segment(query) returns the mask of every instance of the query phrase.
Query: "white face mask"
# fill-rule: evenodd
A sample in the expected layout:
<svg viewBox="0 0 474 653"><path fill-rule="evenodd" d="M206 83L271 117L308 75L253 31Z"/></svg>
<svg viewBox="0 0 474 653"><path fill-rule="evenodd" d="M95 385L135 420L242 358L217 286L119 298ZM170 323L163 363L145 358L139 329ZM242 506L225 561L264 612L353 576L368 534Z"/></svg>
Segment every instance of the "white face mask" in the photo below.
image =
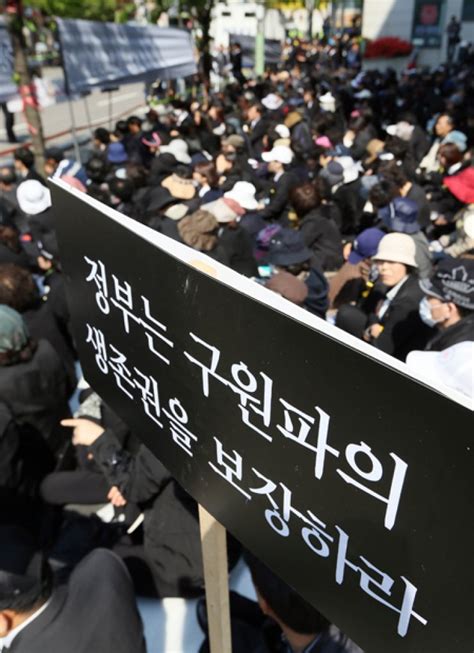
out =
<svg viewBox="0 0 474 653"><path fill-rule="evenodd" d="M442 322L444 318L439 319L437 320L432 317L432 308L426 296L420 301L419 308L419 314L421 319L427 326L431 327L435 327L438 323Z"/></svg>

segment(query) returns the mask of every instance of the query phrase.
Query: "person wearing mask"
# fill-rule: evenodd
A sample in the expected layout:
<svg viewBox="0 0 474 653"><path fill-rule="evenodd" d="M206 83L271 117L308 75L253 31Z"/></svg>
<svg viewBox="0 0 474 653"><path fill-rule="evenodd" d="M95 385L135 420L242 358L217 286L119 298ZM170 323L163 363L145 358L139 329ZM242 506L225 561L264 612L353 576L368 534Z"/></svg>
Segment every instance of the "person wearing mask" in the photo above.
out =
<svg viewBox="0 0 474 653"><path fill-rule="evenodd" d="M441 260L431 278L420 281L420 286L425 296L423 298L420 305L420 317L428 326L436 328L436 334L428 343L426 349L430 351L440 351L464 341L474 341L474 260L467 258L453 259L449 257Z"/></svg>

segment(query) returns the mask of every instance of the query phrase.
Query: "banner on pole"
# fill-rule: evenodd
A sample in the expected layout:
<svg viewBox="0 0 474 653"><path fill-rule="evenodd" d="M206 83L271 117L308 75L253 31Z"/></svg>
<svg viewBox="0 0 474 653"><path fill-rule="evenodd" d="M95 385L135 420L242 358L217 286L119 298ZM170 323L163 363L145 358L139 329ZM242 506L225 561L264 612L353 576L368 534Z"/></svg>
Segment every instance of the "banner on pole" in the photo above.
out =
<svg viewBox="0 0 474 653"><path fill-rule="evenodd" d="M452 391L439 392L415 378L404 364L354 338L194 250L165 237L56 181L52 186L53 205L76 342L85 377L100 396L122 417L191 495L248 548L369 653L441 653L474 650L471 616L474 594L472 507L474 500L472 422L472 405Z"/></svg>
<svg viewBox="0 0 474 653"><path fill-rule="evenodd" d="M160 78L165 80L185 77L196 73L197 69L193 52L193 42L190 33L185 30L170 28L162 28L152 25L137 25L57 18L65 74L69 93L79 93L91 88L112 83L123 84Z"/></svg>

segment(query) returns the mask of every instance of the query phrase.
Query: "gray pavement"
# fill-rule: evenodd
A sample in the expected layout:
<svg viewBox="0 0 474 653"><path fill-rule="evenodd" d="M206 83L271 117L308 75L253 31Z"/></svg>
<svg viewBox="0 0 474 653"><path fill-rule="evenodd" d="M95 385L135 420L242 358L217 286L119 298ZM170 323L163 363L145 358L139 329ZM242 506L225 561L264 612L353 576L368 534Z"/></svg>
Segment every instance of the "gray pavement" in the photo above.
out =
<svg viewBox="0 0 474 653"><path fill-rule="evenodd" d="M55 136L48 144L62 145L72 140L70 108L64 90L64 85L62 69L57 66L43 69L43 76L53 83L57 91L57 103L41 110L45 138ZM89 124L89 117L94 128L98 126L109 127L109 94L95 89L86 99L78 98L71 101L74 120L79 138L82 142L90 133ZM122 115L138 112L138 107L145 107L144 83L137 83L123 86L111 94L112 125ZM28 129L23 112L15 113L15 133L20 142L28 141ZM14 147L8 143L4 127L3 120L0 124L0 158L12 158L4 152Z"/></svg>

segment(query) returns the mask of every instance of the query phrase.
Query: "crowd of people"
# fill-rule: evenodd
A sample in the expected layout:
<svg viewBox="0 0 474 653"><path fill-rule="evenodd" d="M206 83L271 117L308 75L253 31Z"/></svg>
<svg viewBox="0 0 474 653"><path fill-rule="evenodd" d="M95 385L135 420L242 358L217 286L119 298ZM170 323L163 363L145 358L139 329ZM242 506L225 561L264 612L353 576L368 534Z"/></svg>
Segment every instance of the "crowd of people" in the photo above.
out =
<svg viewBox="0 0 474 653"><path fill-rule="evenodd" d="M468 65L442 66L433 71L411 69L398 77L393 70L362 72L355 40L341 58L324 44L300 44L291 51L283 69L268 70L261 80L234 73L222 90L205 94L203 100L170 98L145 114L118 121L113 130L97 128L86 162L72 160L58 147L46 151L44 172L35 169L33 151L21 146L14 152L14 166L0 166L0 532L0 651L63 651L66 640L70 651L133 652L146 650L134 594L160 597L200 597L204 586L196 504L129 427L83 382L79 406L71 416L70 401L78 382L78 363L63 279L47 177L61 180L148 227L206 254L324 320L472 400L474 359L474 73ZM256 560L248 557L263 614L233 596L233 634L235 651L264 652L347 653L360 650ZM239 543L229 537L229 564L235 564L242 552ZM59 589L51 578L68 578ZM40 548L48 554L49 564L38 554ZM205 610L200 619L206 631Z"/></svg>

